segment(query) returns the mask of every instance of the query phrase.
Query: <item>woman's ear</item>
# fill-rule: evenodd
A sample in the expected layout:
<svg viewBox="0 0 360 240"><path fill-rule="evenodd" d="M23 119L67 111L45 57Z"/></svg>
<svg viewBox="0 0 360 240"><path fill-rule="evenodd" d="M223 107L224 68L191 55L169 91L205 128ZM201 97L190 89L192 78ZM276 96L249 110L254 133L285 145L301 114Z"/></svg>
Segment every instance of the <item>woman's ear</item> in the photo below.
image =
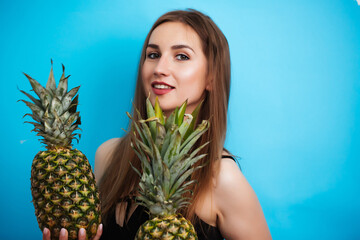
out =
<svg viewBox="0 0 360 240"><path fill-rule="evenodd" d="M206 85L205 88L207 91L211 91L212 89L212 81L208 80Z"/></svg>
<svg viewBox="0 0 360 240"><path fill-rule="evenodd" d="M212 91L213 87L213 78L212 74L209 74L209 69L207 69L206 77L205 82L206 86L205 84L205 90L210 91Z"/></svg>

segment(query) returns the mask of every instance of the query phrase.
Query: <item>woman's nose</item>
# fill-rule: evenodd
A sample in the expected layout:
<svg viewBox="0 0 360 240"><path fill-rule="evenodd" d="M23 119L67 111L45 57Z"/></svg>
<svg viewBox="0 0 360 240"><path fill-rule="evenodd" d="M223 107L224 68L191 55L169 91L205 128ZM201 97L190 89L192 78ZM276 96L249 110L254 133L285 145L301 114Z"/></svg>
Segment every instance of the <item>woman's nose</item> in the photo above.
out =
<svg viewBox="0 0 360 240"><path fill-rule="evenodd" d="M164 55L163 55L159 58L154 70L154 75L159 76L165 76L169 75L169 70L170 72L169 66L170 68L170 63L168 57Z"/></svg>

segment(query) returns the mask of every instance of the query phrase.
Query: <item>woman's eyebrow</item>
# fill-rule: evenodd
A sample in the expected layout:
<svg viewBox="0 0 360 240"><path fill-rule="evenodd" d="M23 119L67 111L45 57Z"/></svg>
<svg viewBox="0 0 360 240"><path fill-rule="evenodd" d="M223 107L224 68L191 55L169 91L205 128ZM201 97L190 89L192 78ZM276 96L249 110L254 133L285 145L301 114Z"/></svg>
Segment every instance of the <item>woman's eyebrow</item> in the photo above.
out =
<svg viewBox="0 0 360 240"><path fill-rule="evenodd" d="M178 49L187 48L194 52L195 54L195 52L190 46L182 44L178 44L180 45L174 45L170 48L174 50ZM149 44L146 46L154 49L157 49L158 51L159 47L157 44L150 44L152 43Z"/></svg>
<svg viewBox="0 0 360 240"><path fill-rule="evenodd" d="M171 48L175 50L176 49L188 48L189 49L195 53L195 52L190 46L181 44L179 45L173 45Z"/></svg>
<svg viewBox="0 0 360 240"><path fill-rule="evenodd" d="M159 46L155 44L149 44L148 43L147 48L149 47L155 49L157 49L158 51L159 47Z"/></svg>

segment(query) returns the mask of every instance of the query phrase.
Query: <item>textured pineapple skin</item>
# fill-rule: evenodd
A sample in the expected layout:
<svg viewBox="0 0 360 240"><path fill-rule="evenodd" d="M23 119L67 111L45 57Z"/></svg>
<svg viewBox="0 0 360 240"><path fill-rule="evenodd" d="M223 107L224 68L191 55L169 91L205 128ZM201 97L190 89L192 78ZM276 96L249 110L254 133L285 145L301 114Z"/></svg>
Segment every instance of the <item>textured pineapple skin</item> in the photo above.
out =
<svg viewBox="0 0 360 240"><path fill-rule="evenodd" d="M66 228L69 233L69 239L77 239L79 227L86 229L88 239L92 239L96 234L98 226L101 222L100 205L99 196L94 176L86 156L76 149L58 149L56 150L40 151L35 157L32 164L31 173L31 189L35 210L35 214L41 230L45 227L51 230L51 239L59 239L59 235L61 228Z"/></svg>
<svg viewBox="0 0 360 240"><path fill-rule="evenodd" d="M198 238L196 234L195 230L191 222L186 219L179 214L175 215L166 216L162 218L156 217L145 222L139 229L136 235L135 240L197 240Z"/></svg>

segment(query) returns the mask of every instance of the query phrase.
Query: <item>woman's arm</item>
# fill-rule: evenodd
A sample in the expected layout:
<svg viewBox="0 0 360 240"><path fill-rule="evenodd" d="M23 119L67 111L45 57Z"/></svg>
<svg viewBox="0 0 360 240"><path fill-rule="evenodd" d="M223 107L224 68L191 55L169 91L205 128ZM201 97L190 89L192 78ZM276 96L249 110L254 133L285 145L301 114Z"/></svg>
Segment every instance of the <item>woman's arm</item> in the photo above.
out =
<svg viewBox="0 0 360 240"><path fill-rule="evenodd" d="M109 163L110 157L117 145L121 139L122 138L113 138L108 140L99 146L96 152L95 157L95 162L94 173L97 184L101 181L100 180L105 172L106 168L107 168Z"/></svg>
<svg viewBox="0 0 360 240"><path fill-rule="evenodd" d="M220 161L220 167L214 191L215 197L215 201L218 217L218 225L223 236L228 240L237 240L241 239L248 240L252 239L267 240L272 238L259 202L255 193L239 169L237 165L232 159L225 158Z"/></svg>

